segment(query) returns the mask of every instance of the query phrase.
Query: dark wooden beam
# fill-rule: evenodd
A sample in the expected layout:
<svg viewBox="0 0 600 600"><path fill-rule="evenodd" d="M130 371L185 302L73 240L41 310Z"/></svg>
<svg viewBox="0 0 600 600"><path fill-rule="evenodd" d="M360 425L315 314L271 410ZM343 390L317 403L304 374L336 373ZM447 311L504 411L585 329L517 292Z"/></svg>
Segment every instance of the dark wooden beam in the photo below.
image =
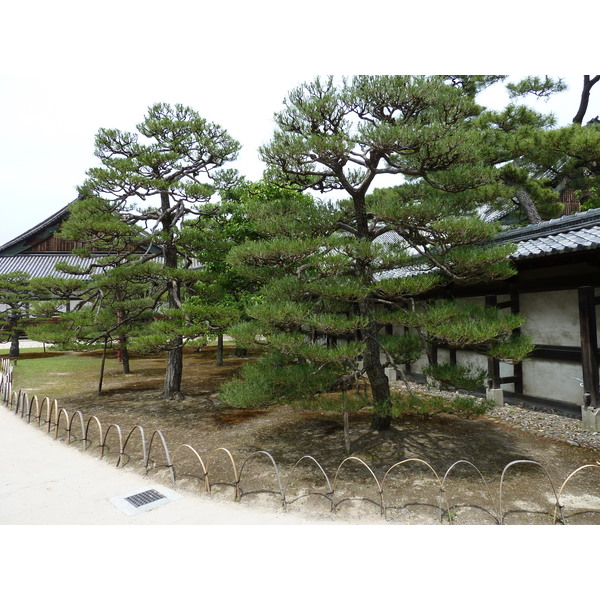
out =
<svg viewBox="0 0 600 600"><path fill-rule="evenodd" d="M487 361L488 365L488 387L491 389L497 389L500 385L500 364L497 358L488 357ZM485 307L496 307L498 303L496 295L485 296Z"/></svg>
<svg viewBox="0 0 600 600"><path fill-rule="evenodd" d="M597 357L598 349L596 321L595 296L594 288L589 285L578 288L580 330L581 342L582 368L584 395L584 404L593 408L597 408L600 404L599 400L599 382L598 361Z"/></svg>

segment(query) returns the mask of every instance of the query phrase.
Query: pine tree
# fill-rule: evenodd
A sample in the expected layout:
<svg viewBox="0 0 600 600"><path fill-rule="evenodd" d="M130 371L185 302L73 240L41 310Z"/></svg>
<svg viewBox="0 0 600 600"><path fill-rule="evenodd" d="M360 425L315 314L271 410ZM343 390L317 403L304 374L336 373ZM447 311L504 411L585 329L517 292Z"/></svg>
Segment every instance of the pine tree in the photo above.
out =
<svg viewBox="0 0 600 600"><path fill-rule="evenodd" d="M264 360L244 370L243 378L225 387L223 398L231 403L278 402L320 393L345 376L354 376L358 358L370 384L374 412L372 424L377 431L389 428L393 414L385 362L398 366L420 352L427 336L465 346L476 343L483 347L495 340L508 340L520 319L507 320L486 310L486 326L465 328L461 338L459 318L471 323L474 313L451 302L454 312L445 329L429 318L431 306L443 314L442 305L418 301L423 294L452 282L468 283L508 277L514 272L506 260L511 247L489 244L497 227L482 223L474 214L482 199L477 190L498 181L494 166L480 159L484 137L480 119L483 110L470 95L447 83L445 77L356 77L337 88L332 78L307 83L289 93L284 110L276 115L277 129L271 143L261 148L270 182L293 190L248 206L259 230L266 238L233 249L229 258L245 275L263 282L262 301L248 310L254 321L235 327L231 334L247 343L256 342L272 349ZM321 192L340 190L349 198L336 204L323 203L299 192L311 189ZM403 176L404 184L369 195L374 180L383 175ZM405 336L382 336L384 326L409 327L418 333ZM344 343L321 344L325 335Z"/></svg>
<svg viewBox="0 0 600 600"><path fill-rule="evenodd" d="M71 239L86 240L90 246L107 251L109 255L101 262L104 267L120 265L126 261L131 268L160 258L161 269L154 275L152 294L164 304L159 308L163 319L154 323L154 333L147 338L148 346L165 348L168 352L163 394L166 399L181 399L181 383L183 364L183 347L189 337L197 334L183 306L184 289L192 287L197 277L190 268L194 261L179 243L182 221L211 211L210 202L218 182L232 175L222 169L226 162L235 158L240 145L222 128L202 118L191 108L180 105L155 104L149 108L144 121L137 126L137 134L102 128L96 136L96 154L103 166L90 169L86 180L79 189L81 197L96 205L87 216L82 214L75 220L65 225L64 232ZM140 243L147 249L140 253Z"/></svg>

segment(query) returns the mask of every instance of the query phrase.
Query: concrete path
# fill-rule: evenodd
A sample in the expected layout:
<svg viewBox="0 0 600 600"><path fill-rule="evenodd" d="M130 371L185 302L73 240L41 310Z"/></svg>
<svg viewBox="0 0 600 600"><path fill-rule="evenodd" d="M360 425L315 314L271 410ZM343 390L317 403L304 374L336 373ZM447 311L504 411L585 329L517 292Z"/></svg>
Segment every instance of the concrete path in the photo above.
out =
<svg viewBox="0 0 600 600"><path fill-rule="evenodd" d="M132 524L155 525L290 525L317 523L302 517L281 512L263 512L229 501L199 496L186 491L174 490L176 498L166 504L130 516L113 503L110 499L130 495L142 488L157 487L152 480L130 470L117 468L98 458L58 441L34 424L29 424L0 404L0 524L27 525L128 525Z"/></svg>

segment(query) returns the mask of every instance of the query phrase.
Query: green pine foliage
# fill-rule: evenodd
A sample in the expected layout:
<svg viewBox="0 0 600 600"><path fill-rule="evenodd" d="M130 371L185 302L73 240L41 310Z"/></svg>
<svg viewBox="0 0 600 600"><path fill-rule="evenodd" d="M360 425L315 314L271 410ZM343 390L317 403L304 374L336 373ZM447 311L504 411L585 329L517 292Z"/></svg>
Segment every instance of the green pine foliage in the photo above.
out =
<svg viewBox="0 0 600 600"><path fill-rule="evenodd" d="M234 327L230 333L318 374L332 365L341 367L346 380L365 373L370 383L376 428L385 429L390 423L389 384L383 368L413 362L422 352L426 343L439 342L486 352L492 342L506 343L523 321L518 315L502 315L495 309L457 303L424 301L450 286L507 278L515 273L507 258L514 246L490 243L499 228L481 221L476 210L490 201L503 183L496 165L510 161L516 153L516 131L525 126L541 126L545 121L535 112L514 107L495 114L476 104L475 93L496 79L432 77L360 76L336 84L333 78L316 79L290 91L283 110L275 116L277 128L270 143L260 149L267 166L266 181L246 190L245 209L264 237L231 249L227 261L243 276L254 279L259 287L247 314L255 324ZM332 205L302 192L310 189L320 192L345 191L346 198ZM371 190L374 180L381 174L403 176L401 186ZM257 363L247 384L255 389L262 368L265 381L275 378ZM382 330L390 324L411 329L409 336L385 336ZM234 385L241 390L246 384L246 374ZM498 354L508 351L506 346L497 345Z"/></svg>
<svg viewBox="0 0 600 600"><path fill-rule="evenodd" d="M270 405L300 401L305 402L312 400L318 395L328 390L332 384L344 371L339 364L333 363L317 366L313 363L301 360L290 362L289 356L275 352L259 358L256 362L248 363L243 366L239 376L228 382L221 388L220 399L230 405L240 407L262 407Z"/></svg>
<svg viewBox="0 0 600 600"><path fill-rule="evenodd" d="M473 418L484 415L494 407L493 401L485 399L480 399L470 396L459 395L448 397L433 395L425 395L405 394L392 396L392 412L395 418L409 417L428 418L441 414L447 414L459 416L463 418Z"/></svg>
<svg viewBox="0 0 600 600"><path fill-rule="evenodd" d="M476 368L472 365L463 365L448 363L437 363L426 366L423 370L423 374L433 379L441 385L442 389L452 389L477 390L482 388L487 374L485 370Z"/></svg>

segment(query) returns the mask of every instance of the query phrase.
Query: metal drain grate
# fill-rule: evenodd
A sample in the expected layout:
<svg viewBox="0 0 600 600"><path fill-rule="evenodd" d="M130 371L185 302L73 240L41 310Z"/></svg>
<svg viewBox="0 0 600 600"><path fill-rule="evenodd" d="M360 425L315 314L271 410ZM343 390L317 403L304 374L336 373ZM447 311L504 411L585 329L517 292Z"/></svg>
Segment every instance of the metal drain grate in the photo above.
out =
<svg viewBox="0 0 600 600"><path fill-rule="evenodd" d="M152 487L146 487L141 489L133 490L128 493L110 499L111 503L124 513L130 516L162 506L174 500L182 497L168 488L160 485L155 485Z"/></svg>
<svg viewBox="0 0 600 600"><path fill-rule="evenodd" d="M126 497L125 500L132 504L134 507L138 508L142 506L167 497L154 489L151 489L144 492L136 494L132 496Z"/></svg>

